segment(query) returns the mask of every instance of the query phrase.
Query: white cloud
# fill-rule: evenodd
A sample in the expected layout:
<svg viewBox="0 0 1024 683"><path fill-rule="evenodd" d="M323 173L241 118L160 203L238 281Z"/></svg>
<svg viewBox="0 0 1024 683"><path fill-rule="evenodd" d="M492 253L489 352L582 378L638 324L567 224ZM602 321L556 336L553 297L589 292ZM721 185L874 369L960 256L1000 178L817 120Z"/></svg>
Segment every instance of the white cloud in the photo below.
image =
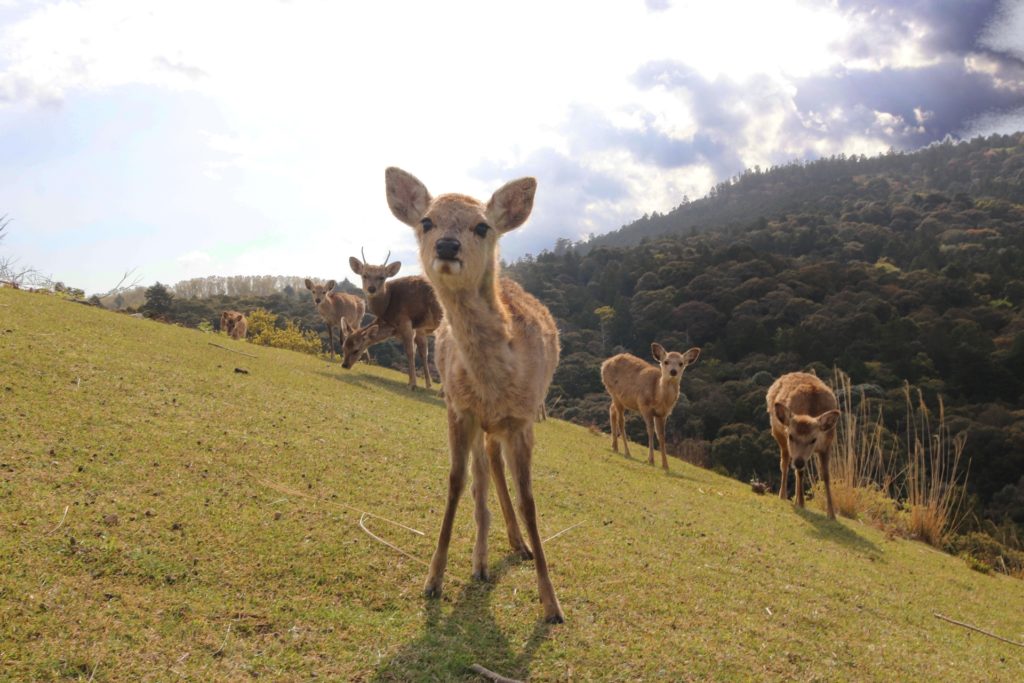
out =
<svg viewBox="0 0 1024 683"><path fill-rule="evenodd" d="M579 180L542 176L535 230L509 240L508 256L520 245L611 230L645 212L668 211L686 194L696 198L721 179L703 158L679 167L644 159L625 147L573 150L566 124L579 107L597 112L615 128L679 142L701 131L693 100L662 87L639 89L630 78L644 63L663 59L684 63L709 82L735 83L727 109L744 122L737 138L723 141L742 163L766 165L821 149L824 153L885 148L888 144L869 134L843 141L827 138L828 121L847 112L803 114L793 106L793 80L858 62L873 68L927 63L924 27L892 47L852 63L842 47L874 27L861 14L851 20L829 4L813 5L802 0L620 3L526 0L500 7L471 0L436 3L402 0L384 3L158 0L60 1L24 10L0 29L0 133L21 137L41 105L48 105L62 131L83 131L90 140L66 142L48 158L0 174L0 207L36 234L134 229L142 241L107 240L111 263L82 263L40 241L31 256L78 285L102 287L112 272L136 265L147 277L172 282L207 268L219 274L260 273L343 275L350 253L400 251L411 269L415 260L410 233L390 216L383 199L383 168L397 164L420 176L434 192L459 191L487 198L500 179L475 173L481 166L535 173L552 168L537 164L550 151L627 193L613 197L574 186ZM151 98L163 98L150 110L119 111L131 97ZM795 137L793 121L811 125Z"/></svg>

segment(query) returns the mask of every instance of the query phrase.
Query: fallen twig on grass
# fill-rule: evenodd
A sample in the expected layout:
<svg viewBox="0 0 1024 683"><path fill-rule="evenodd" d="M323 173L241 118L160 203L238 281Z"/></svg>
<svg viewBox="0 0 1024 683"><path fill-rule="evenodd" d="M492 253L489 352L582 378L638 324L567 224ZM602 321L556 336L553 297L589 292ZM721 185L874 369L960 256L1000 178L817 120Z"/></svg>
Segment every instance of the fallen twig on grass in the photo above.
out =
<svg viewBox="0 0 1024 683"><path fill-rule="evenodd" d="M1020 647L1024 647L1024 643L1019 642L1007 639L985 630L975 626L949 618L937 613L933 613L933 616L941 620L969 629L983 634L1006 643Z"/></svg>
<svg viewBox="0 0 1024 683"><path fill-rule="evenodd" d="M503 676L484 667L478 664L473 664L468 668L473 672L496 683L522 683L521 681Z"/></svg>
<svg viewBox="0 0 1024 683"><path fill-rule="evenodd" d="M547 543L552 540L573 529L585 523L583 522L579 522L566 528L559 532L551 536L546 539L544 539L543 543Z"/></svg>
<svg viewBox="0 0 1024 683"><path fill-rule="evenodd" d="M61 519L57 525L52 529L44 535L51 535L57 531L63 524L65 520L70 506L66 506Z"/></svg>
<svg viewBox="0 0 1024 683"><path fill-rule="evenodd" d="M360 528L372 538L412 560L418 563L429 567L429 563L418 558L376 535L366 527L364 521L368 514L370 514L365 512L360 516L359 523Z"/></svg>
<svg viewBox="0 0 1024 683"><path fill-rule="evenodd" d="M340 507L355 512L373 517L394 525L421 536L425 536L425 533L374 513L357 508L343 502L331 500L309 495L302 492L288 488L288 487L263 480L256 480L257 482L266 487L285 494L310 500L317 502Z"/></svg>
<svg viewBox="0 0 1024 683"><path fill-rule="evenodd" d="M224 350L253 358L258 358L258 356L226 347L222 345L212 342L208 342L208 344Z"/></svg>

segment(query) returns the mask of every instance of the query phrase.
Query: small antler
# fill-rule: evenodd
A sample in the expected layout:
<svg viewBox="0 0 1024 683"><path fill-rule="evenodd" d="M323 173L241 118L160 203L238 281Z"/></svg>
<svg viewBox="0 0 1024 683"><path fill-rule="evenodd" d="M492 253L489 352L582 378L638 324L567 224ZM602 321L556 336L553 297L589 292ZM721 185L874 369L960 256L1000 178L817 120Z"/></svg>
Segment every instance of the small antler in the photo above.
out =
<svg viewBox="0 0 1024 683"><path fill-rule="evenodd" d="M389 249L387 256L383 265L387 265L387 263L390 257L390 251Z"/></svg>
<svg viewBox="0 0 1024 683"><path fill-rule="evenodd" d="M363 249L363 247L361 247L361 252L363 263L365 266L367 263L365 257L365 253Z"/></svg>

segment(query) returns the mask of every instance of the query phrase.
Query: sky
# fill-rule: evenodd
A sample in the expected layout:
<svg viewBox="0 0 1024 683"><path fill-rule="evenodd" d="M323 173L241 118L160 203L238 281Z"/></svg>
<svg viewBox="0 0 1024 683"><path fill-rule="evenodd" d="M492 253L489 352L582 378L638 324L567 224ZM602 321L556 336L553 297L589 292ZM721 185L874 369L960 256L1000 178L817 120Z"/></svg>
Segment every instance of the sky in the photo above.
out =
<svg viewBox="0 0 1024 683"><path fill-rule="evenodd" d="M485 200L507 180L531 174L539 181L534 213L526 225L502 239L505 260L621 227L648 212L665 212L747 168L831 155L915 149L940 140L1024 129L1024 0L782 0L742 2L738 0L518 0L511 2L384 0L362 3L252 0L23 2L0 0L0 214L11 219L0 254L90 293L107 291L131 268L145 285L211 275L287 275L356 280L347 259L364 249L368 261L402 260L404 273L419 272L412 231L391 216L384 197L384 168L397 165L419 177L433 193L460 192Z"/></svg>

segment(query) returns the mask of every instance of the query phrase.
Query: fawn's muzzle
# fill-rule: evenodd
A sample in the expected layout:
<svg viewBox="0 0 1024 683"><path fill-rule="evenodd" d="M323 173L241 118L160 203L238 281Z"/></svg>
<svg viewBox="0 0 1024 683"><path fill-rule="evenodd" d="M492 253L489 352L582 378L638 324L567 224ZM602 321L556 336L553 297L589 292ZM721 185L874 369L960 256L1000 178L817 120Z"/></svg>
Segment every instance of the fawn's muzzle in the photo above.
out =
<svg viewBox="0 0 1024 683"><path fill-rule="evenodd" d="M452 238L442 238L437 241L435 245L435 251L439 259L450 260L455 259L461 248L460 240Z"/></svg>
<svg viewBox="0 0 1024 683"><path fill-rule="evenodd" d="M678 371L674 369L670 370L670 374L673 378L674 377L678 374Z"/></svg>
<svg viewBox="0 0 1024 683"><path fill-rule="evenodd" d="M806 463L803 458L795 458L793 462L794 469L800 470L804 469Z"/></svg>
<svg viewBox="0 0 1024 683"><path fill-rule="evenodd" d="M376 291L376 287L371 286L367 288L367 292L370 294L374 294Z"/></svg>

